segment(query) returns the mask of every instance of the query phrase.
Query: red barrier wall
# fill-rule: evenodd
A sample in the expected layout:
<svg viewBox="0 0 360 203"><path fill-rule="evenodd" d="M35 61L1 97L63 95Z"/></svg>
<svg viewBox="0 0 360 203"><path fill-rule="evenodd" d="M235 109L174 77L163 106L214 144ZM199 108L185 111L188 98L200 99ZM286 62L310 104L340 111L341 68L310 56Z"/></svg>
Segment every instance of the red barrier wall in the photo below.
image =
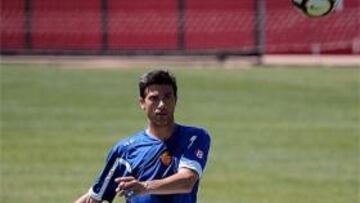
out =
<svg viewBox="0 0 360 203"><path fill-rule="evenodd" d="M251 0L245 0L241 1L237 0L229 0L225 1L217 0L188 0L186 3L186 10L185 14L186 18L185 37L186 48L192 50L215 49L229 50L244 49L254 49L254 28L253 24L254 20L254 2Z"/></svg>
<svg viewBox="0 0 360 203"><path fill-rule="evenodd" d="M0 25L1 33L1 49L24 49L24 34L25 36L24 29L24 0L1 0L1 21Z"/></svg>
<svg viewBox="0 0 360 203"><path fill-rule="evenodd" d="M266 22L266 53L310 53L314 52L339 53L351 53L353 44L356 39L360 40L360 0L347 0L343 2L343 10L336 10L328 16L317 18L310 18L300 14L297 10L293 9L290 1L277 1L276 4L271 2L267 3Z"/></svg>
<svg viewBox="0 0 360 203"><path fill-rule="evenodd" d="M221 49L228 50L254 48L254 28L253 24L254 20L254 1L246 1L230 0L226 1L212 0L192 0L190 1L186 1L186 23L185 30L186 48L194 50L200 49Z"/></svg>
<svg viewBox="0 0 360 203"><path fill-rule="evenodd" d="M31 16L31 35L28 43L32 50L59 51L74 50L97 51L106 48L111 51L148 50L179 50L178 15L178 0L107 0L107 25L102 27L102 4L103 0L30 0ZM343 1L343 9L335 12L328 16L315 19L306 17L299 13L292 5L290 0L281 1L266 1L265 53L360 53L360 0L349 0ZM255 5L254 0L184 0L184 48L188 51L202 50L235 51L241 50L250 51L255 49ZM0 49L5 50L26 50L26 46L24 4L25 0L0 0L1 6L1 42ZM106 39L102 34L103 27L107 29ZM105 47L103 42L108 42Z"/></svg>
<svg viewBox="0 0 360 203"><path fill-rule="evenodd" d="M100 0L68 0L64 1L54 0L32 0L32 49L47 49L54 50L61 49L88 50L96 50L101 48L100 23Z"/></svg>
<svg viewBox="0 0 360 203"><path fill-rule="evenodd" d="M133 0L129 1L109 0L108 3L109 19L108 23L109 33L109 47L111 50L126 49L132 50L137 49L147 50L170 49L177 49L177 1L171 0Z"/></svg>

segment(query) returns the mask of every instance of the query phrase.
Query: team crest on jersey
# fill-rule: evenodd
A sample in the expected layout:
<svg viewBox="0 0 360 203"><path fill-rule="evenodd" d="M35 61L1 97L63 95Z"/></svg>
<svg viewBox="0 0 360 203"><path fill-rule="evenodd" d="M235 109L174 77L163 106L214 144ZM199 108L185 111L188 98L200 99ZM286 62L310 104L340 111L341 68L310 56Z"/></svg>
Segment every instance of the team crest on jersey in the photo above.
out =
<svg viewBox="0 0 360 203"><path fill-rule="evenodd" d="M199 157L197 158L202 159L204 155L203 151L199 149L196 151L196 157Z"/></svg>
<svg viewBox="0 0 360 203"><path fill-rule="evenodd" d="M169 166L172 160L171 153L168 151L164 151L160 156L160 160L163 165L168 166Z"/></svg>

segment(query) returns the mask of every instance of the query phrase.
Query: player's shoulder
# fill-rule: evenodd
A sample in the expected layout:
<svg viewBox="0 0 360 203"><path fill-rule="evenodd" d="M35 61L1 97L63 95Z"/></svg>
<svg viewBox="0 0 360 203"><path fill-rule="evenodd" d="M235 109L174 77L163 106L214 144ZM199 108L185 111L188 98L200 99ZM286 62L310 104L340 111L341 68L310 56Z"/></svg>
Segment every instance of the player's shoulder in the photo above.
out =
<svg viewBox="0 0 360 203"><path fill-rule="evenodd" d="M148 136L146 136L144 131L139 131L120 140L113 146L117 151L122 152L127 151L130 149L135 147L135 149L137 145L141 145L146 142L149 142Z"/></svg>
<svg viewBox="0 0 360 203"><path fill-rule="evenodd" d="M180 133L184 136L188 136L190 137L195 135L203 139L210 140L210 135L207 129L202 127L194 126L182 125L178 124L178 126Z"/></svg>

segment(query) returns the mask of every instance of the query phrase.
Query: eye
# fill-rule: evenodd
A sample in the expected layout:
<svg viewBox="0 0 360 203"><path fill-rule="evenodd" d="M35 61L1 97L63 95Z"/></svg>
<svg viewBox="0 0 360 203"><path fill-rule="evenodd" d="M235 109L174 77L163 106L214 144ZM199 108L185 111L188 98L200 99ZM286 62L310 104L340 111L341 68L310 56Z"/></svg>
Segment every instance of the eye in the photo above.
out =
<svg viewBox="0 0 360 203"><path fill-rule="evenodd" d="M171 99L172 98L172 94L170 93L166 93L168 94L165 94L164 98L167 100Z"/></svg>
<svg viewBox="0 0 360 203"><path fill-rule="evenodd" d="M153 96L149 96L148 99L151 101L156 101L160 98L158 96L152 95Z"/></svg>

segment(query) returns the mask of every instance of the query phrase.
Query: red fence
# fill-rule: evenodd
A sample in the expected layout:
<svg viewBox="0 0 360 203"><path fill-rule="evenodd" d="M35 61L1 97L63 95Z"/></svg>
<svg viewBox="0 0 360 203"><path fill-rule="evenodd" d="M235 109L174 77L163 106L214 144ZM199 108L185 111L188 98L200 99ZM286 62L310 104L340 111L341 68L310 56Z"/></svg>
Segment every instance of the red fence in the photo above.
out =
<svg viewBox="0 0 360 203"><path fill-rule="evenodd" d="M56 52L77 51L81 52L122 51L152 51L156 50L189 52L194 51L249 51L256 50L255 27L256 11L255 0L151 0L66 0L62 1L52 0L1 0L1 53L11 53ZM349 53L360 54L360 2L356 0L344 0L339 10L327 17L316 19L304 17L292 7L290 0L280 1L266 1L264 34L265 38L265 53Z"/></svg>
<svg viewBox="0 0 360 203"><path fill-rule="evenodd" d="M309 18L301 15L293 9L289 8L288 1L279 1L276 3L268 3L266 16L267 20L266 27L266 49L268 53L307 53L316 52L339 53L355 53L360 54L360 0L343 0L341 5L331 15L321 18Z"/></svg>
<svg viewBox="0 0 360 203"><path fill-rule="evenodd" d="M109 49L114 50L121 50L128 49L132 50L137 49L145 50L158 49L168 49L172 50L177 48L177 1L171 0L133 0L129 1L109 0L108 3L108 31Z"/></svg>
<svg viewBox="0 0 360 203"><path fill-rule="evenodd" d="M24 37L25 39L24 22L25 17L24 14L24 2L17 0L12 1L10 0L1 0L1 21L0 25L1 31L1 49L24 49Z"/></svg>

